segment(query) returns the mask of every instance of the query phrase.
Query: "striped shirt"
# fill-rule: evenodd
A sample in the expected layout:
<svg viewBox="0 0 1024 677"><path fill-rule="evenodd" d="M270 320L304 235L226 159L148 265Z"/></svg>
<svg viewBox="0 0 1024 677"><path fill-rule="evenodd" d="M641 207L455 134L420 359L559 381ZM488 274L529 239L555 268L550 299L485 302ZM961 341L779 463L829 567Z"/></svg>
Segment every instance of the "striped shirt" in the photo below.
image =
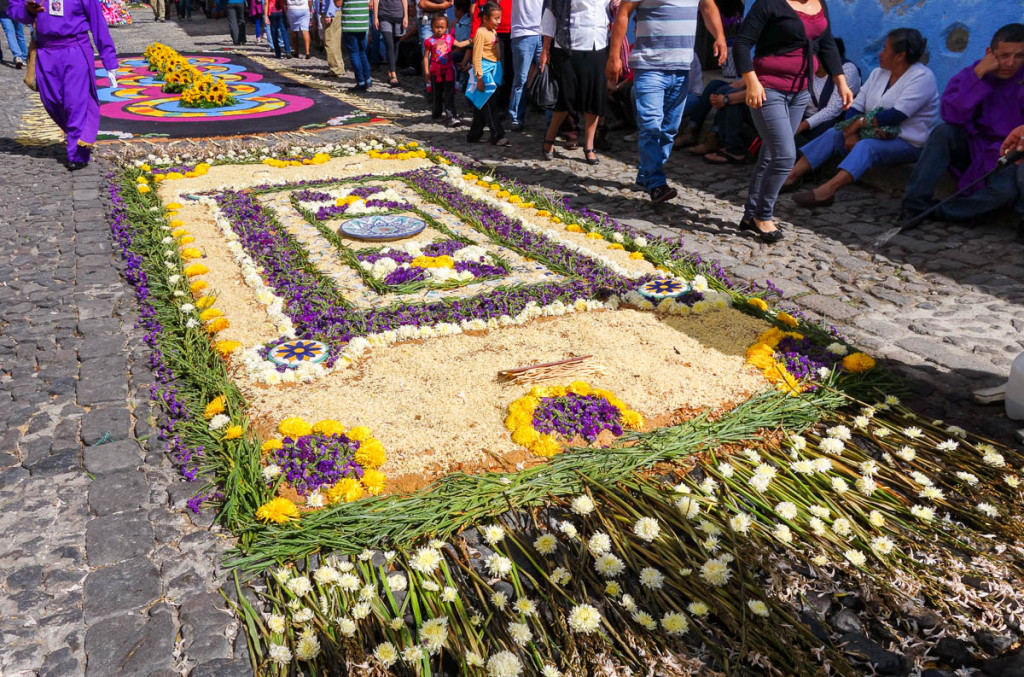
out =
<svg viewBox="0 0 1024 677"><path fill-rule="evenodd" d="M662 70L667 71L688 70L692 62L700 0L639 0L636 11L636 37L629 63L634 70Z"/></svg>
<svg viewBox="0 0 1024 677"><path fill-rule="evenodd" d="M342 22L342 32L355 32L366 33L370 27L370 4L369 0L345 0L341 6Z"/></svg>

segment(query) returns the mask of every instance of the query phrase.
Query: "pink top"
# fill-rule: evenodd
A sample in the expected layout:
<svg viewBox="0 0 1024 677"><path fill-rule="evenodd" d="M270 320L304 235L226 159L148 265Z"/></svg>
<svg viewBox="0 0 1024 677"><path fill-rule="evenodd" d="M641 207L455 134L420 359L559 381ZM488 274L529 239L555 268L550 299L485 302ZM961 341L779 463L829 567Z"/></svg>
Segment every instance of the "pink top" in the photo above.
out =
<svg viewBox="0 0 1024 677"><path fill-rule="evenodd" d="M425 48L429 54L429 72L433 81L446 82L455 80L455 67L452 53L454 38L451 33L447 33L440 38L431 37L424 41Z"/></svg>
<svg viewBox="0 0 1024 677"><path fill-rule="evenodd" d="M801 49L783 54L754 58L754 69L763 87L784 92L799 92L809 87L804 51ZM796 10L797 15L802 21L808 40L813 41L822 35L829 26L824 10L812 16ZM810 70L812 72L817 69L817 59L815 58Z"/></svg>

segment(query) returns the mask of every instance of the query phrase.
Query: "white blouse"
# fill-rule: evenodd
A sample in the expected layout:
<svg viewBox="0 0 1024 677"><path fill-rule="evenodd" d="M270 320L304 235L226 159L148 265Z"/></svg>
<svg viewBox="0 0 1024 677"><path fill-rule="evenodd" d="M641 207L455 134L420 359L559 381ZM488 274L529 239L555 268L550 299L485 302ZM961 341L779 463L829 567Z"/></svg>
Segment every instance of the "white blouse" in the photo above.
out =
<svg viewBox="0 0 1024 677"><path fill-rule="evenodd" d="M570 19L570 45L561 45L556 40L554 46L563 49L582 51L600 50L608 47L608 34L610 22L608 6L606 0L571 0ZM555 38L556 20L550 8L545 8L541 23L541 32L543 36Z"/></svg>
<svg viewBox="0 0 1024 677"><path fill-rule="evenodd" d="M940 97L934 73L927 67L920 63L915 63L886 91L891 74L888 70L877 68L870 74L853 103L853 107L865 113L880 107L884 109L893 108L906 115L907 119L900 124L900 137L908 143L916 147L923 147L933 129L939 122Z"/></svg>

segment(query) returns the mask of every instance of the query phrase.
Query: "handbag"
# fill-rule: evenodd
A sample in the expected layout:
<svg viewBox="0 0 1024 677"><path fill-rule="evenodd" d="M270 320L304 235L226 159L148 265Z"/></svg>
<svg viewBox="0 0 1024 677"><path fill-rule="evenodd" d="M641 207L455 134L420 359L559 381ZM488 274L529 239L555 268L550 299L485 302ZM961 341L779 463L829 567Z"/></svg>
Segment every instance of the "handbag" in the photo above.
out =
<svg viewBox="0 0 1024 677"><path fill-rule="evenodd" d="M557 80L551 75L552 71L550 63L548 67L538 73L534 78L529 87L528 95L535 104L543 108L548 109L552 108L557 104L559 88Z"/></svg>
<svg viewBox="0 0 1024 677"><path fill-rule="evenodd" d="M24 79L24 83L31 91L38 91L38 86L36 82L36 72L37 50L36 42L33 38L30 43L28 50L26 69L26 73Z"/></svg>

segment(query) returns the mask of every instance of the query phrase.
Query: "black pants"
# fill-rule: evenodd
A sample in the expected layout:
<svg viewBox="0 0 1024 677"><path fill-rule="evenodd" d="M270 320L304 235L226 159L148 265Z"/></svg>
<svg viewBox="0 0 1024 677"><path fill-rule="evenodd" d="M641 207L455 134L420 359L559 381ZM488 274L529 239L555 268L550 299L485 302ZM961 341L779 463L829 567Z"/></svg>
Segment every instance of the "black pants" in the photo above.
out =
<svg viewBox="0 0 1024 677"><path fill-rule="evenodd" d="M435 119L440 118L443 114L446 119L450 120L457 117L455 105L455 83L453 80L443 81L439 81L432 78L432 83L433 105L432 114Z"/></svg>
<svg viewBox="0 0 1024 677"><path fill-rule="evenodd" d="M471 128L467 136L468 140L473 141L477 141L482 138L485 125L490 128L490 141L495 142L504 137L504 131L496 113L497 97L497 92L494 92L487 100L482 108L476 108L474 105L474 110Z"/></svg>
<svg viewBox="0 0 1024 677"><path fill-rule="evenodd" d="M511 44L511 37L510 33L498 33L498 39L500 46L500 59L502 66L502 80L494 96L497 96L496 106L496 110L502 113L508 113L512 89L514 81L514 63Z"/></svg>
<svg viewBox="0 0 1024 677"><path fill-rule="evenodd" d="M246 8L245 3L237 3L235 4L228 4L226 7L230 35L234 45L246 44L245 12Z"/></svg>

